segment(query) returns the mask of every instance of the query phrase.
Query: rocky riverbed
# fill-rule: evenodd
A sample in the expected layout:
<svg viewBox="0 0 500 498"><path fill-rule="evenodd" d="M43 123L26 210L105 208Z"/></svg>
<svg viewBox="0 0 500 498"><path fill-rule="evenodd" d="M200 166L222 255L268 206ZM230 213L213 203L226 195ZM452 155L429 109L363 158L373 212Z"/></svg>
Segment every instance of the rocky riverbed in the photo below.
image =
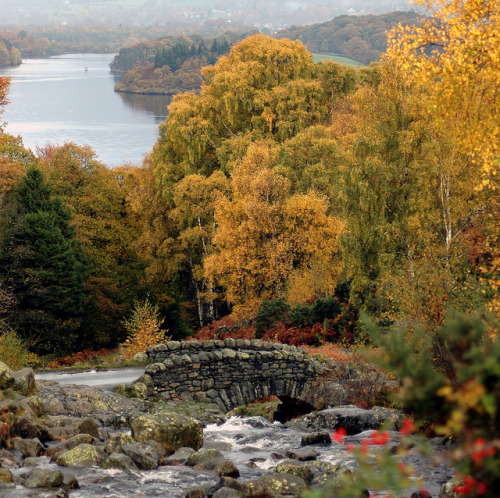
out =
<svg viewBox="0 0 500 498"><path fill-rule="evenodd" d="M397 428L400 418L400 412L379 408L364 410L351 406L335 407L313 413L284 424L267 420L261 417L229 418L215 405L188 403L156 403L139 399L132 399L94 387L58 384L50 381L35 381L31 369L13 372L0 363L0 405L2 427L0 457L0 496L95 497L159 496L200 498L209 497L299 496L306 489L320 489L327 479L340 479L354 467L351 454L330 439L331 431L341 426L347 428L346 442L358 445L384 423ZM441 485L452 477L453 471L441 465L431 465L431 459L409 453L405 463L411 463L433 497L440 496ZM438 456L442 446L440 440L433 440L433 456ZM392 444L396 445L399 434L394 430L389 432ZM408 496L419 487L408 490Z"/></svg>

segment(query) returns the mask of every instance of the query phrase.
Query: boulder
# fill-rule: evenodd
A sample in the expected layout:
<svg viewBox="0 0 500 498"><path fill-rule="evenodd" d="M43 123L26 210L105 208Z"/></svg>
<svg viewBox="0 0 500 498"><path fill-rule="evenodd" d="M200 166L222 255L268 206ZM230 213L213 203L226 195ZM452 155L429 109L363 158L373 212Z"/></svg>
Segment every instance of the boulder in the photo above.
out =
<svg viewBox="0 0 500 498"><path fill-rule="evenodd" d="M219 483L223 487L219 489L231 489L239 492L243 496L249 496L250 492L247 484L239 481L230 477L221 477Z"/></svg>
<svg viewBox="0 0 500 498"><path fill-rule="evenodd" d="M187 465L188 460L194 452L194 450L190 448L186 447L181 447L173 454L169 456L162 457L159 461L160 465L170 466L174 466Z"/></svg>
<svg viewBox="0 0 500 498"><path fill-rule="evenodd" d="M118 469L126 471L133 470L138 470L138 468L135 464L130 457L122 453L113 453L103 462L102 467L104 469Z"/></svg>
<svg viewBox="0 0 500 498"><path fill-rule="evenodd" d="M130 425L134 439L139 442L146 442L152 439L162 445L168 453L172 453L182 447L189 447L196 450L202 446L203 442L203 437L202 424L197 420L187 416L174 413L163 413L154 415L141 415L131 418Z"/></svg>
<svg viewBox="0 0 500 498"><path fill-rule="evenodd" d="M99 448L89 444L80 444L74 448L59 455L56 460L56 463L61 466L65 466L81 468L85 468L101 464L105 459L105 453Z"/></svg>
<svg viewBox="0 0 500 498"><path fill-rule="evenodd" d="M10 413L17 415L21 413L24 413L24 410L22 406L19 402L12 399L4 399L0 401L0 412L5 415L5 414Z"/></svg>
<svg viewBox="0 0 500 498"><path fill-rule="evenodd" d="M289 458L301 461L305 461L316 460L319 454L314 448L308 447L304 447L298 449L286 451L286 456Z"/></svg>
<svg viewBox="0 0 500 498"><path fill-rule="evenodd" d="M82 444L91 444L94 442L94 438L87 434L79 434L69 438L69 439L47 449L45 455L50 457L62 452L68 451Z"/></svg>
<svg viewBox="0 0 500 498"><path fill-rule="evenodd" d="M211 487L210 485L202 485L191 489L186 493L185 498L205 498L207 495L207 493Z"/></svg>
<svg viewBox="0 0 500 498"><path fill-rule="evenodd" d="M243 493L234 489L229 488L225 487L223 487L213 493L211 498L241 498L245 496Z"/></svg>
<svg viewBox="0 0 500 498"><path fill-rule="evenodd" d="M147 361L148 357L146 353L144 352L139 352L134 355L132 359L135 362L143 363Z"/></svg>
<svg viewBox="0 0 500 498"><path fill-rule="evenodd" d="M24 486L30 488L57 488L62 485L64 481L64 477L61 471L57 470L47 469L35 468L29 472L23 483Z"/></svg>
<svg viewBox="0 0 500 498"><path fill-rule="evenodd" d="M43 459L42 459L38 457L28 457L23 460L22 465L24 467L36 467L42 465Z"/></svg>
<svg viewBox="0 0 500 498"><path fill-rule="evenodd" d="M10 439L10 446L20 451L24 457L36 457L40 455L44 452L45 448L39 440L40 439L24 439L17 437Z"/></svg>
<svg viewBox="0 0 500 498"><path fill-rule="evenodd" d="M336 489L340 488L345 481L347 477L353 473L342 463L333 464L326 462L308 462L307 464L313 473L313 479L310 484L315 487L322 486L327 482L328 489L335 493Z"/></svg>
<svg viewBox="0 0 500 498"><path fill-rule="evenodd" d="M203 449L194 453L188 458L187 465L192 467L217 458L223 458L223 454L219 450L215 449Z"/></svg>
<svg viewBox="0 0 500 498"><path fill-rule="evenodd" d="M42 417L46 415L46 411L43 400L37 396L30 396L21 402L22 406L27 410L31 410L32 413L37 417Z"/></svg>
<svg viewBox="0 0 500 498"><path fill-rule="evenodd" d="M143 374L137 379L133 382L133 385L137 383L140 383L145 385L149 391L153 392L154 387L154 382L150 375Z"/></svg>
<svg viewBox="0 0 500 498"><path fill-rule="evenodd" d="M62 487L66 490L78 489L81 487L80 486L75 476L74 476L70 474L65 474L64 477L64 481Z"/></svg>
<svg viewBox="0 0 500 498"><path fill-rule="evenodd" d="M128 418L130 418L124 414L99 414L99 419L103 426L116 430L124 429L129 430Z"/></svg>
<svg viewBox="0 0 500 498"><path fill-rule="evenodd" d="M332 442L329 432L323 431L321 432L317 432L303 436L301 440L301 446L316 445L330 445Z"/></svg>
<svg viewBox="0 0 500 498"><path fill-rule="evenodd" d="M60 415L62 414L83 417L90 416L94 418L98 414L116 414L122 416L130 416L139 412L146 412L150 404L140 400L126 398L118 394L100 389L100 388L88 386L78 386L67 384L57 384L46 381L39 381L37 384L37 391L39 396L44 399L46 410L49 415Z"/></svg>
<svg viewBox="0 0 500 498"><path fill-rule="evenodd" d="M275 473L288 473L300 477L307 483L311 483L313 478L313 473L311 469L305 464L299 461L295 460L287 460L277 465L275 469Z"/></svg>
<svg viewBox="0 0 500 498"><path fill-rule="evenodd" d="M44 423L40 420L36 418L25 415L17 416L14 422L11 433L15 436L18 436L24 439L32 439L37 438L42 442L50 440L50 436Z"/></svg>
<svg viewBox="0 0 500 498"><path fill-rule="evenodd" d="M86 417L80 422L78 426L78 430L80 434L87 434L97 439L99 439L99 431L96 423L95 420L89 417Z"/></svg>
<svg viewBox="0 0 500 498"><path fill-rule="evenodd" d="M33 369L28 367L14 372L14 381L12 387L14 390L20 393L25 396L28 396L34 393L36 389L35 378Z"/></svg>
<svg viewBox="0 0 500 498"><path fill-rule="evenodd" d="M76 426L72 425L60 427L51 427L47 428L48 435L51 441L65 441L69 439L78 434L78 430Z"/></svg>
<svg viewBox="0 0 500 498"><path fill-rule="evenodd" d="M247 483L249 490L249 494L246 496L257 497L275 497L279 495L290 495L299 496L301 492L307 490L307 483L301 478L292 474L284 473L274 473L276 474L264 475Z"/></svg>
<svg viewBox="0 0 500 498"><path fill-rule="evenodd" d="M13 482L13 477L11 471L5 468L1 467L0 468L0 483L9 483Z"/></svg>
<svg viewBox="0 0 500 498"><path fill-rule="evenodd" d="M126 397L131 398L146 399L148 394L148 390L145 384L139 382L135 382L131 385L121 384L117 385L113 388L113 392Z"/></svg>
<svg viewBox="0 0 500 498"><path fill-rule="evenodd" d="M132 461L137 465L139 469L146 470L150 470L158 468L158 456L156 452L149 446L145 444L138 442L134 442L123 445L121 449L124 454L131 458Z"/></svg>
<svg viewBox="0 0 500 498"><path fill-rule="evenodd" d="M156 452L159 458L164 458L167 454L167 452L164 446L158 442L153 440L150 440L145 443L149 446Z"/></svg>
<svg viewBox="0 0 500 498"><path fill-rule="evenodd" d="M0 465L1 465L5 464L10 466L12 465L16 465L17 461L16 460L16 456L11 452L5 449L0 449ZM21 453L21 457L22 459L22 455Z"/></svg>
<svg viewBox="0 0 500 498"><path fill-rule="evenodd" d="M240 476L240 473L236 466L231 462L222 457L206 459L205 460L193 466L194 470L209 471L220 477L229 477L236 478Z"/></svg>
<svg viewBox="0 0 500 498"><path fill-rule="evenodd" d="M321 487L330 480L339 482L338 481L344 479L344 474L348 474L351 472L341 463L334 464L323 461L311 461L305 463L311 470L313 474L313 479L309 486L316 487Z"/></svg>
<svg viewBox="0 0 500 498"><path fill-rule="evenodd" d="M303 416L299 421L290 423L290 425L297 424L297 428L301 425L305 425L306 429L315 431L327 429L335 429L342 427L346 429L348 435L353 435L371 429L378 429L383 425L388 425L395 429L402 415L399 410L393 410L380 407L375 407L370 410L366 410L352 405L347 405L319 411Z"/></svg>
<svg viewBox="0 0 500 498"><path fill-rule="evenodd" d="M14 377L14 372L4 363L0 361L0 389L6 389L11 387L14 383L15 378Z"/></svg>
<svg viewBox="0 0 500 498"><path fill-rule="evenodd" d="M118 433L112 434L110 438L106 442L105 449L106 453L111 454L116 452L117 453L121 452L122 445L127 444L134 442L134 439L130 436L126 434L120 432Z"/></svg>

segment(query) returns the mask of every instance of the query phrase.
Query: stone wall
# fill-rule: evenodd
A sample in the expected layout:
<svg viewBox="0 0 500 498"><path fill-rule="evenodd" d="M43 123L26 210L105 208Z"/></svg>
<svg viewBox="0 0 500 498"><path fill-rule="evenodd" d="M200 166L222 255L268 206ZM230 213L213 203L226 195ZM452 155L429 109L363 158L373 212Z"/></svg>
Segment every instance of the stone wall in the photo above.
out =
<svg viewBox="0 0 500 498"><path fill-rule="evenodd" d="M183 399L213 402L226 411L254 400L273 395L283 398L305 401L311 398L310 393L317 378L323 374L323 367L318 361L311 359L303 348L257 340L228 339L199 342L191 341L182 342L172 341L165 344L161 344L147 350L148 356L155 362L146 368L146 376L151 377L154 394L166 399Z"/></svg>

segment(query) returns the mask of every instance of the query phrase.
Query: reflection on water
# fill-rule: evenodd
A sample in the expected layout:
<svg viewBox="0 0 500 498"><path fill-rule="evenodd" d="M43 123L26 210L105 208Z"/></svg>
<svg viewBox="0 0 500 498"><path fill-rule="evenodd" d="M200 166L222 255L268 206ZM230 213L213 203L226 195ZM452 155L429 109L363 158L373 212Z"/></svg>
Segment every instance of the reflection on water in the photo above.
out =
<svg viewBox="0 0 500 498"><path fill-rule="evenodd" d="M167 108L170 104L173 97L166 95L155 95L135 94L119 92L116 92L125 103L130 107L136 110L139 110L154 115L155 120L158 124L164 121L167 115Z"/></svg>
<svg viewBox="0 0 500 498"><path fill-rule="evenodd" d="M125 163L140 164L145 156L152 148L158 137L158 124L164 121L171 96L134 95L115 92L114 87L118 78L110 72L109 66L114 54L68 54L46 59L26 59L21 66L13 68L0 68L0 74L11 77L9 96L10 104L6 106L2 119L7 123L5 131L14 135L21 135L25 145L33 150L48 143L58 145L71 142L81 145L88 144L95 150L100 160L111 167Z"/></svg>

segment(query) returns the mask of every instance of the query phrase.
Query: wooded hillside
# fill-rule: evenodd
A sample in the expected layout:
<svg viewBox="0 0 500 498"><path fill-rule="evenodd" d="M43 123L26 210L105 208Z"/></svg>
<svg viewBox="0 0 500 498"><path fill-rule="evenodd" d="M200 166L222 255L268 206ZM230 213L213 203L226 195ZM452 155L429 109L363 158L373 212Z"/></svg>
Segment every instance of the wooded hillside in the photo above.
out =
<svg viewBox="0 0 500 498"><path fill-rule="evenodd" d="M302 41L311 52L340 54L367 65L371 62L376 61L387 48L387 32L400 23L404 25L414 25L418 19L418 15L413 12L393 12L389 14L352 16L342 15L328 22L306 26L293 26L289 29L281 31L276 37Z"/></svg>
<svg viewBox="0 0 500 498"><path fill-rule="evenodd" d="M231 45L237 40L245 36L229 32L222 36L211 38L196 36L190 37L182 36L165 38L120 49L119 53L111 64L112 71L116 73L126 73L118 85L116 85L115 90L124 92L174 95L183 91L198 91L202 84L201 69L207 65L214 64L220 55L228 53Z"/></svg>

